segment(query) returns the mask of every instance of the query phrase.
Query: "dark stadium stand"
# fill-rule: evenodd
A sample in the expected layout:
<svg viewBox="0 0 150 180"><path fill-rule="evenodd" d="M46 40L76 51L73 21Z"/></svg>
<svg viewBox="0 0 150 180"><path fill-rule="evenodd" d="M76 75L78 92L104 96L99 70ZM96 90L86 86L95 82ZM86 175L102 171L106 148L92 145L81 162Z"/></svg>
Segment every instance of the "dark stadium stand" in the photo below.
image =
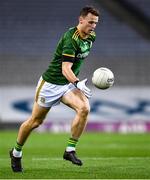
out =
<svg viewBox="0 0 150 180"><path fill-rule="evenodd" d="M85 61L86 65L81 73L80 77L86 77L88 72L88 77L90 80L93 70L101 66L105 66L109 68L114 72L116 79L116 85L147 85L150 81L149 71L150 63L149 59L150 57L150 42L139 35L139 34L126 24L116 19L95 1L89 0L81 0L83 1L75 0L62 0L64 1L56 0L1 0L0 4L0 72L1 76L0 81L0 85L23 85L21 84L30 85L35 84L42 72L46 69L49 62L52 57L52 54L55 49L58 40L63 32L68 28L77 24L79 10L86 5L94 5L101 10L101 18L96 30L97 38L88 60ZM140 3L140 7L149 15L150 0L142 0ZM139 0L131 0L132 3L139 4Z"/></svg>

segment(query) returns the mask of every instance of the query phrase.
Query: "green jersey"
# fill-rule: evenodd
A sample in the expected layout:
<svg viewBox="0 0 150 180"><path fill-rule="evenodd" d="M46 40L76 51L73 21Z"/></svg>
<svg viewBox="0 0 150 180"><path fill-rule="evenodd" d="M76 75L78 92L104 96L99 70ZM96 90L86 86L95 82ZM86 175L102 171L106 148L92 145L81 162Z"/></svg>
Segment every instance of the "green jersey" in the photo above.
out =
<svg viewBox="0 0 150 180"><path fill-rule="evenodd" d="M77 28L78 27L74 27L72 28L71 28L63 35L58 43L54 56L48 68L43 74L42 76L45 81L55 84L60 85L64 85L68 83L70 83L69 82L62 73L62 62L72 62L73 64L72 66L72 70L77 77L79 73L81 65L86 57L87 57L92 46L92 44L95 40L95 33L93 32L90 34L88 38L84 39L82 39Z"/></svg>

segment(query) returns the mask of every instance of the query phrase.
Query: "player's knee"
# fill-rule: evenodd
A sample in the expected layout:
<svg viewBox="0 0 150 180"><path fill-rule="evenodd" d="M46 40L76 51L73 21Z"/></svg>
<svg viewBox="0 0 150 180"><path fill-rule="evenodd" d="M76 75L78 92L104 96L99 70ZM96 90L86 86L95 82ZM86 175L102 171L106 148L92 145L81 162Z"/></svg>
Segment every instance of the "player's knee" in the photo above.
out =
<svg viewBox="0 0 150 180"><path fill-rule="evenodd" d="M34 129L38 127L42 124L43 120L38 118L34 118L32 116L29 122L31 129Z"/></svg>
<svg viewBox="0 0 150 180"><path fill-rule="evenodd" d="M90 107L88 105L84 104L83 104L79 107L78 112L80 116L87 116L88 115L90 111Z"/></svg>
<svg viewBox="0 0 150 180"><path fill-rule="evenodd" d="M42 123L42 121L38 120L36 120L33 125L33 128L38 128Z"/></svg>

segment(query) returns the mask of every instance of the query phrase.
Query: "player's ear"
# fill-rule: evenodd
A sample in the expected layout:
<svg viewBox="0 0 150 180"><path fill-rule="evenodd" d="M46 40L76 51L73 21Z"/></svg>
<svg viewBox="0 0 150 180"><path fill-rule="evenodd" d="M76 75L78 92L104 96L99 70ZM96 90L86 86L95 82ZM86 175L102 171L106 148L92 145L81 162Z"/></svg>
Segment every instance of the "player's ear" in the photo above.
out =
<svg viewBox="0 0 150 180"><path fill-rule="evenodd" d="M81 16L79 16L79 23L82 24L83 22L83 17Z"/></svg>

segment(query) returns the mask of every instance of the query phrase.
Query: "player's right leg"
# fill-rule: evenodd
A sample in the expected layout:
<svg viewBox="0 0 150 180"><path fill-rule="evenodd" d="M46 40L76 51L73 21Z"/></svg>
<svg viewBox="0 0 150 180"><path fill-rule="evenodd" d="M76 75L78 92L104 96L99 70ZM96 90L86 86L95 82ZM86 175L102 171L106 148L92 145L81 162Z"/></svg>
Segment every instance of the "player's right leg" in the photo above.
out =
<svg viewBox="0 0 150 180"><path fill-rule="evenodd" d="M18 134L17 141L15 146L10 152L11 163L11 167L14 172L22 172L23 169L21 164L22 152L22 148L24 144L32 130L38 127L43 121L50 108L40 107L35 101L33 108L31 117L29 117L25 122L24 121L20 127Z"/></svg>
<svg viewBox="0 0 150 180"><path fill-rule="evenodd" d="M74 89L69 92L65 94L62 98L62 102L76 111L76 115L74 119L73 120L71 128L71 136L69 139L68 144L64 153L63 157L64 159L72 162L72 163L80 166L83 165L82 161L77 157L76 152L76 145L79 139L85 128L87 121L87 117L90 111L90 106L88 98L78 89Z"/></svg>

